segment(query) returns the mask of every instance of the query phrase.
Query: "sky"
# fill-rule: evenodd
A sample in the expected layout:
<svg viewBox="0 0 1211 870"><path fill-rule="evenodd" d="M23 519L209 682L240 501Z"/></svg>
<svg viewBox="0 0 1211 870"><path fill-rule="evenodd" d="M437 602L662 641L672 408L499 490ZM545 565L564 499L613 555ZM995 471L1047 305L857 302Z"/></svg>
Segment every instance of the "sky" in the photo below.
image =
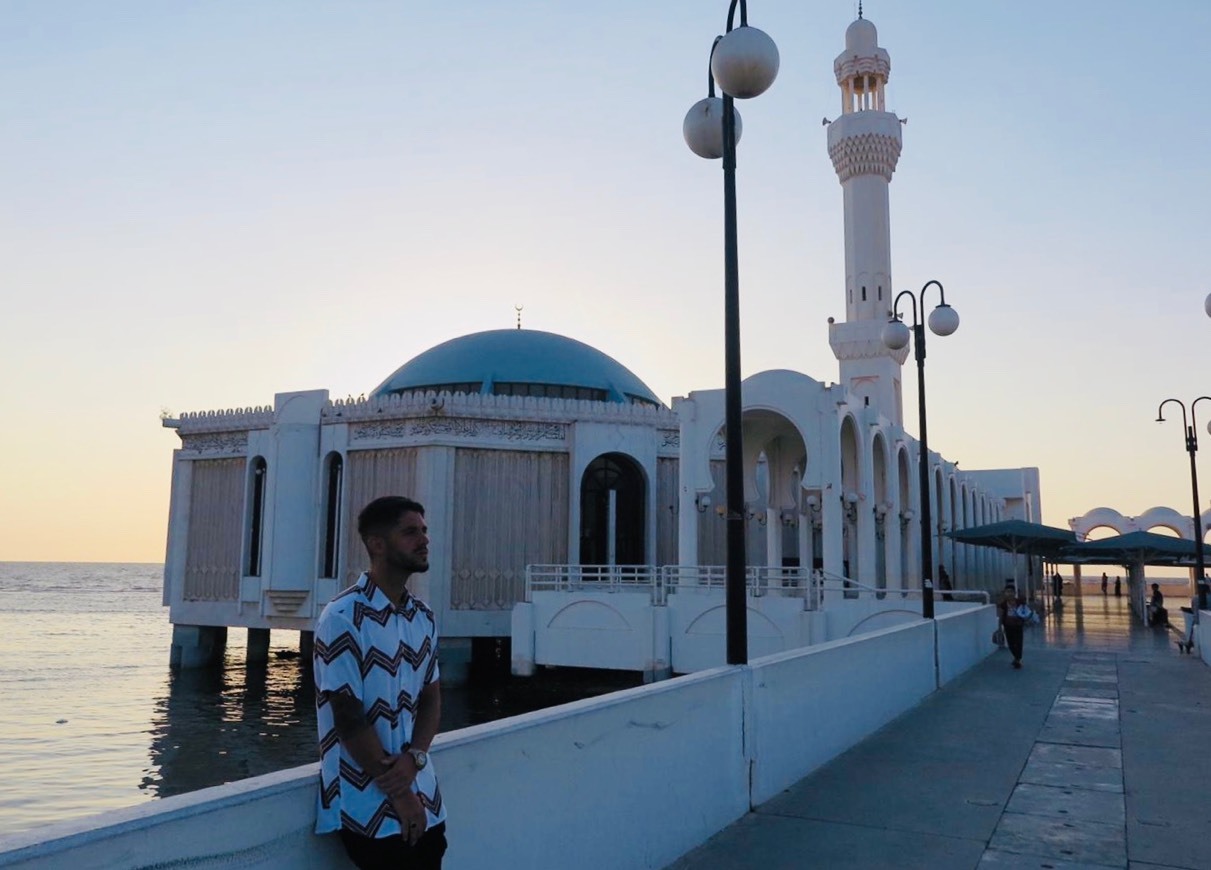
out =
<svg viewBox="0 0 1211 870"><path fill-rule="evenodd" d="M722 192L720 164L693 156L680 136L684 112L705 94L708 50L725 25L727 2L698 0L365 2L361 0L224 2L6 0L0 22L0 560L162 561L173 448L180 442L159 414L271 404L275 392L324 388L336 399L366 393L412 356L451 337L515 323L567 335L601 348L638 374L662 399L722 385ZM1210 393L1206 314L1211 135L1200 34L1211 32L1211 5L1197 0L933 0L870 0L864 7L892 61L887 107L909 121L891 195L893 281L898 291L940 280L963 322L954 336L930 340L927 370L930 446L966 468L1039 466L1045 522L1056 525L1103 504L1133 516L1156 504L1191 510L1190 477L1179 422L1155 423L1158 402ZM831 0L752 0L748 20L774 37L783 61L776 83L760 98L743 102L738 177L743 375L781 367L836 381L826 318L844 319L842 192L827 155L823 122L841 107L832 67L856 4ZM906 427L915 433L915 376L905 370Z"/></svg>

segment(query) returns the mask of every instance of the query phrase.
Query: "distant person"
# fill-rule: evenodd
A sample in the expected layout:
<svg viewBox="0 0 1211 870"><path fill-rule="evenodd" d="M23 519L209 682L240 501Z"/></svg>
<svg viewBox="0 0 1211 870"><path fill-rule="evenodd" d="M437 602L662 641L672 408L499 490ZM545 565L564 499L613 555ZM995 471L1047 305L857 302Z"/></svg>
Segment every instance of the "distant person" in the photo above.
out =
<svg viewBox="0 0 1211 870"><path fill-rule="evenodd" d="M1180 651L1188 654L1192 652L1194 635L1195 615L1199 606L1199 596L1197 591L1190 601L1189 606L1181 606L1180 609L1183 615L1185 626L1184 634L1176 641Z"/></svg>
<svg viewBox="0 0 1211 870"><path fill-rule="evenodd" d="M1115 597L1121 597L1121 579L1117 574L1114 579L1114 593Z"/></svg>
<svg viewBox="0 0 1211 870"><path fill-rule="evenodd" d="M432 611L406 588L412 575L428 571L429 539L421 504L398 495L371 500L358 515L358 530L370 558L370 569L324 608L315 630L314 674L321 757L316 833L338 832L348 856L357 867L439 870L446 850L445 811L429 750L439 726L441 705L435 620Z"/></svg>
<svg viewBox="0 0 1211 870"><path fill-rule="evenodd" d="M1164 597L1162 592L1160 591L1158 583L1151 583L1152 596L1148 607L1149 619L1149 623L1154 626L1167 627L1169 626L1167 610L1164 606Z"/></svg>
<svg viewBox="0 0 1211 870"><path fill-rule="evenodd" d="M1062 592L1063 580L1058 571L1052 576L1052 591L1053 597L1058 603L1062 596Z"/></svg>
<svg viewBox="0 0 1211 870"><path fill-rule="evenodd" d="M1005 636L1006 643L1013 657L1012 667L1019 670L1022 666L1024 627L1030 617L1031 612L1024 596L1017 594L1012 581L1008 581L998 603L998 617Z"/></svg>
<svg viewBox="0 0 1211 870"><path fill-rule="evenodd" d="M1108 577L1106 572L1103 572L1101 579L1101 591L1104 597L1107 595L1108 587Z"/></svg>
<svg viewBox="0 0 1211 870"><path fill-rule="evenodd" d="M939 582L939 587L943 593L941 597L943 601L953 601L953 595L947 594L947 592L953 590L953 585L950 577L943 564L939 564L938 574Z"/></svg>

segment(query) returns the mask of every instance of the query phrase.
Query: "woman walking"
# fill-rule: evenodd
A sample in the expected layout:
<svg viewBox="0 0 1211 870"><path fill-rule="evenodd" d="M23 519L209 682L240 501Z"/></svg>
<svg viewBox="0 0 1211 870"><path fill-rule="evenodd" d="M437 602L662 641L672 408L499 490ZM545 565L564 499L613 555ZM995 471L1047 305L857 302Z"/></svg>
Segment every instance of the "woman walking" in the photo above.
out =
<svg viewBox="0 0 1211 870"><path fill-rule="evenodd" d="M1012 667L1019 670L1022 666L1024 626L1030 611L1024 596L1016 594L1014 587L1007 585L998 604L998 614L1008 647L1013 657Z"/></svg>

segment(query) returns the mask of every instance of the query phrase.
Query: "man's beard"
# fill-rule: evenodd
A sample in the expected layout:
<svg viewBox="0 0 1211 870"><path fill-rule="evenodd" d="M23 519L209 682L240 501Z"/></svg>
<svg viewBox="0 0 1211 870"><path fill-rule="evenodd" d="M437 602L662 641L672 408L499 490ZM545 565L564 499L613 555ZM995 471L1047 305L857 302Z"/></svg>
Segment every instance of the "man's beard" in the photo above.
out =
<svg viewBox="0 0 1211 870"><path fill-rule="evenodd" d="M428 557L411 554L396 553L389 556L389 562L392 567L406 571L410 573L425 573L429 568Z"/></svg>

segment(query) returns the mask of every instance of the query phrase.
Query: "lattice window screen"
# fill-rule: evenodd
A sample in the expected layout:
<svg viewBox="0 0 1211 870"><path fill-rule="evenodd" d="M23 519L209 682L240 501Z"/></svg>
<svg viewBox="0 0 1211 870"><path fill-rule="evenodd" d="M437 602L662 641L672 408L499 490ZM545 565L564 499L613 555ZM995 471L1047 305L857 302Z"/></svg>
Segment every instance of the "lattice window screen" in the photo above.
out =
<svg viewBox="0 0 1211 870"><path fill-rule="evenodd" d="M656 556L657 565L676 564L678 556L678 526L677 515L679 504L679 464L677 459L660 457L657 461L657 533Z"/></svg>
<svg viewBox="0 0 1211 870"><path fill-rule="evenodd" d="M240 458L209 460L195 460L192 465L189 523L183 597L190 601L217 601L238 600L242 548L245 493L246 461Z"/></svg>
<svg viewBox="0 0 1211 870"><path fill-rule="evenodd" d="M470 449L457 449L455 463L455 485L453 511L453 561L451 583L451 605L452 609L503 610L524 599L525 565L530 564L566 564L569 504L568 461L566 454Z"/></svg>
<svg viewBox="0 0 1211 870"><path fill-rule="evenodd" d="M698 561L700 565L724 565L726 560L726 521L716 513L719 506L726 506L725 465L724 461L712 461L710 465L714 487L710 495L712 503L709 509L699 514L698 525Z"/></svg>

